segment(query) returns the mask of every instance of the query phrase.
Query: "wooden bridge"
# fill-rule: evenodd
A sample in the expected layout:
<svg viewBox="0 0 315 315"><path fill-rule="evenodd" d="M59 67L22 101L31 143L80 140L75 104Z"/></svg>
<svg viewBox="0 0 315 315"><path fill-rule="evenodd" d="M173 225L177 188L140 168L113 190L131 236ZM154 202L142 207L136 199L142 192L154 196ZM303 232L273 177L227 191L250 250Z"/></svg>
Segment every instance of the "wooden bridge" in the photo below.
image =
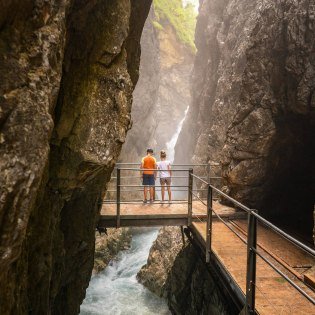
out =
<svg viewBox="0 0 315 315"><path fill-rule="evenodd" d="M99 227L146 226L183 226L187 236L205 257L206 263L210 263L220 278L225 291L229 294L236 306L246 314L315 314L315 250L289 235L259 215L257 210L249 208L230 197L218 189L213 182L221 180L212 172L211 165L178 165L173 166L172 188L177 194L177 198L171 202L161 202L157 197L154 203L143 204L139 196L143 185L129 181L139 181L139 167L126 167L134 164L119 164L116 169L116 176L112 177L114 184L108 191L109 198L104 199L99 223ZM234 207L229 207L219 203L218 199L227 201ZM161 186L156 184L155 189L159 191ZM129 182L123 184L124 179Z"/></svg>

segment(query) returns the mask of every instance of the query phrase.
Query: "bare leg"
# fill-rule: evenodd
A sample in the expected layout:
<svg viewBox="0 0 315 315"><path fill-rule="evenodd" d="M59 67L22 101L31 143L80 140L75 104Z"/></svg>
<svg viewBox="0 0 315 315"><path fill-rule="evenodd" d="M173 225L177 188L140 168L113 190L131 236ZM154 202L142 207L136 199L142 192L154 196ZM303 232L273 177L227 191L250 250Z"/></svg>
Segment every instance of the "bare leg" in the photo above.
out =
<svg viewBox="0 0 315 315"><path fill-rule="evenodd" d="M150 200L153 200L153 196L154 190L153 186L150 186L149 190L150 188Z"/></svg>
<svg viewBox="0 0 315 315"><path fill-rule="evenodd" d="M168 184L167 189L168 191L169 201L173 200L172 199L171 188Z"/></svg>
<svg viewBox="0 0 315 315"><path fill-rule="evenodd" d="M162 184L161 191L162 201L164 201L165 188L164 184Z"/></svg>
<svg viewBox="0 0 315 315"><path fill-rule="evenodd" d="M148 199L147 198L147 188L148 187L144 186L144 200Z"/></svg>

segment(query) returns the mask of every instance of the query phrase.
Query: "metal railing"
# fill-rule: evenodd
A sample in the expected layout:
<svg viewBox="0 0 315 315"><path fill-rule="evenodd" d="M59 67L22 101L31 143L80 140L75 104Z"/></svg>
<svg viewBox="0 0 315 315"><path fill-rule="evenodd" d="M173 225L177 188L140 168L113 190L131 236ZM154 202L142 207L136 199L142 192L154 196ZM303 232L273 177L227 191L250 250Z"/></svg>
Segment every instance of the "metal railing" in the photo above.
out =
<svg viewBox="0 0 315 315"><path fill-rule="evenodd" d="M187 200L181 200L177 203L187 203L187 225L191 226L193 219L197 215L193 216L193 201L198 199L206 208L206 246L205 250L206 262L210 262L212 253L212 242L213 220L214 216L219 220L245 244L247 245L246 288L245 296L246 302L245 308L247 314L255 314L256 284L256 276L257 256L259 257L282 277L308 300L315 306L315 300L309 294L293 281L285 274L257 248L257 222L259 221L284 238L313 257L315 257L315 250L302 243L273 224L258 214L257 209L251 209L226 194L208 182L211 180L210 171L210 165L206 164L190 165L181 165L173 165L172 172L183 172L188 175L172 176L172 178L177 178L188 179L187 185L173 185L171 189L178 188L185 188L184 191L187 191ZM239 209L247 213L247 234L245 238L228 224L213 207L214 193L227 200ZM142 170L138 167L122 167L120 166L140 165L137 163L120 163L116 168L116 176L112 177L116 180L116 196L115 200L104 201L107 203L116 203L117 207L117 219L116 226L120 228L121 212L121 204L143 203L138 200L121 201L121 193L137 190L142 192L143 185L121 184L121 179L125 178L129 179L135 176L121 176L122 171L140 172ZM197 166L207 167L206 175L197 176L192 168ZM206 201L199 196L198 191L207 191ZM122 190L123 187L132 188L131 190ZM158 184L155 188L162 188ZM194 185L202 188L194 188ZM205 218L197 218L201 221ZM177 169L173 166L182 167ZM156 204L163 202L154 202ZM181 168L185 166L189 168ZM160 170L152 170L158 172ZM199 181L199 185L195 184ZM176 201L171 202L176 204Z"/></svg>
<svg viewBox="0 0 315 315"><path fill-rule="evenodd" d="M273 224L258 214L257 209L251 209L224 193L198 176L190 173L190 176L203 183L208 186L207 203L207 216L206 239L206 262L210 262L212 251L212 230L213 214L244 243L247 245L247 256L246 279L246 314L255 314L256 282L256 264L257 256L259 257L275 271L308 300L315 306L315 299L293 281L273 263L260 251L257 248L257 220L284 238L313 257L315 257L315 250L302 243ZM219 194L222 198L226 199L240 209L246 212L248 217L247 234L247 238L245 238L239 233L230 227L219 214L213 208L213 193L214 191Z"/></svg>
<svg viewBox="0 0 315 315"><path fill-rule="evenodd" d="M122 172L119 177L120 183L120 198L121 200L125 199L125 193L134 193L128 195L128 200L132 202L142 202L138 197L138 199L130 200L130 196L140 196L139 193L143 190L141 185L136 185L138 180L139 182L139 176L134 176L132 173L139 171L140 167L139 163L117 163L114 170L104 199L104 203L116 203L117 196L115 195L117 192L117 172L118 168ZM208 181L217 181L222 179L214 172L212 172L212 167L217 167L217 164L172 164L172 172L176 172L172 176L172 182L171 189L175 192L177 197L181 194L181 199L186 199L188 196L184 193L188 190L189 172L189 168L198 168L200 172L200 177ZM192 191L206 194L207 189L200 187L194 187ZM160 186L156 185L154 187L156 192L161 191Z"/></svg>
<svg viewBox="0 0 315 315"><path fill-rule="evenodd" d="M128 167L116 167L116 191L116 200L104 201L104 203L116 203L116 214L117 218L116 223L116 227L118 228L122 225L120 224L121 218L121 204L142 204L143 202L139 200L134 200L122 201L121 196L121 192L127 192L121 189L123 188L133 188L126 191L129 192L138 191L142 191L144 186L143 184L121 184L121 178L126 178L126 176L120 176L122 171L129 171L141 173L144 169ZM188 185L171 185L172 190L179 188L183 188L186 190L180 190L188 192L187 200L175 200L170 203L186 203L188 207L187 208L187 225L190 225L192 221L192 193L193 189L192 184L193 184L192 177L189 175L193 172L193 168L187 169L182 169L184 168L176 169L172 168L172 172L185 172L188 174L185 176L180 176L180 178L184 178L188 179ZM162 170L154 169L145 169L145 171L151 171L158 174ZM154 189L161 191L162 185L153 185ZM166 202L159 202L155 201L154 204L163 204ZM132 178L135 176L127 176ZM137 178L140 179L140 176Z"/></svg>

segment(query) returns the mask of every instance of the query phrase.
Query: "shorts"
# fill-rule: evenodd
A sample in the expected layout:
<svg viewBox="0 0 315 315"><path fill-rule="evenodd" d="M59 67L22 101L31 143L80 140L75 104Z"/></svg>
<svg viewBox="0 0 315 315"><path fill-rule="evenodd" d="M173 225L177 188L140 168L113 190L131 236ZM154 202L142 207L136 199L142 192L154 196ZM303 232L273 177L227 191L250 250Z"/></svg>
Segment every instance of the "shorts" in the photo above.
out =
<svg viewBox="0 0 315 315"><path fill-rule="evenodd" d="M171 178L170 177L166 177L164 178L160 178L160 184L163 185L165 184L169 186L170 184L171 186Z"/></svg>
<svg viewBox="0 0 315 315"><path fill-rule="evenodd" d="M154 174L143 174L143 183L141 183L145 186L153 186L155 185L155 181Z"/></svg>

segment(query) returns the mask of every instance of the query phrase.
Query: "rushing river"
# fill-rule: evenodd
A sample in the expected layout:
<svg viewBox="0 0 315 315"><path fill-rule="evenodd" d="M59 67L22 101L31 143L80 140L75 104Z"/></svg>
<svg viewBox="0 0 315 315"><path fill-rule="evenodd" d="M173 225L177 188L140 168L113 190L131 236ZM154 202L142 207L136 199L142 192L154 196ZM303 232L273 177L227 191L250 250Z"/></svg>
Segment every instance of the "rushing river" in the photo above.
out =
<svg viewBox="0 0 315 315"><path fill-rule="evenodd" d="M165 300L158 297L145 288L144 286L137 282L136 275L143 265L146 263L150 248L153 242L157 238L158 229L144 229L133 235L130 249L123 251L118 255L118 259L111 264L103 271L91 279L89 286L86 293L86 297L81 307L80 315L134 315L165 314L170 314Z"/></svg>

